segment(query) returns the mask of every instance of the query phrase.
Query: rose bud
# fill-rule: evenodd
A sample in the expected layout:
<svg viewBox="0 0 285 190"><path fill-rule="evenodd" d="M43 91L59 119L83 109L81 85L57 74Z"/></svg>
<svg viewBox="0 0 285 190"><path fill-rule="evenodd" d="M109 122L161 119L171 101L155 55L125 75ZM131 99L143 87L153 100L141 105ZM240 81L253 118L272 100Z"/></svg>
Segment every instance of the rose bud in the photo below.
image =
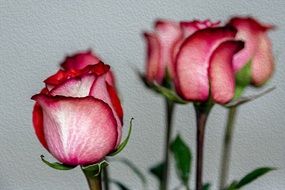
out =
<svg viewBox="0 0 285 190"><path fill-rule="evenodd" d="M147 51L146 70L145 75L146 79L150 82L155 82L161 85L166 76L166 72L172 76L174 75L173 69L174 61L183 36L179 24L173 21L163 20L159 20L155 22L155 32L145 32L144 37L146 41L147 47Z"/></svg>
<svg viewBox="0 0 285 190"><path fill-rule="evenodd" d="M36 101L33 112L33 122L36 135L43 146L58 160L64 164L75 166L93 164L103 160L106 155L115 150L120 142L122 130L123 111L119 99L113 86L107 80L107 76L109 72L109 66L105 65L101 62L95 63L95 60L89 52L87 57L84 53L68 59L74 59L73 62L70 61L62 66L67 70L60 70L54 75L45 80L47 84L48 88L44 88L39 94L33 96L32 99Z"/></svg>
<svg viewBox="0 0 285 190"><path fill-rule="evenodd" d="M175 67L175 84L177 92L184 100L191 101L205 102L210 99L217 103L224 104L228 102L233 98L235 89L235 75L232 63L233 56L244 47L244 42L234 40L235 36L237 32L235 28L229 26L225 27L214 27L219 23L209 24L208 22L208 26L203 25L202 29L197 28L195 32L190 32L190 36L187 37L182 44L176 58Z"/></svg>
<svg viewBox="0 0 285 190"><path fill-rule="evenodd" d="M248 18L235 17L230 20L229 24L235 27L238 31L236 38L245 41L245 48L237 54L234 58L234 70L237 71L239 70L246 64L250 61L252 61L251 66L251 83L256 86L260 86L266 82L271 76L273 72L274 68L274 60L272 50L272 45L267 33L274 26L266 24L262 24L253 18L248 17Z"/></svg>

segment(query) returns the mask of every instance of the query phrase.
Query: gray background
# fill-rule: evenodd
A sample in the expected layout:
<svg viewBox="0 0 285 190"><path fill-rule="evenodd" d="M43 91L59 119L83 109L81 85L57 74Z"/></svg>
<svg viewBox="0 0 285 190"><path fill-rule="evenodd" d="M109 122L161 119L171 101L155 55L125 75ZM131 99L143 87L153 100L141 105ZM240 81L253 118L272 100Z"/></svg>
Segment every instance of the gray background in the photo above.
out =
<svg viewBox="0 0 285 190"><path fill-rule="evenodd" d="M279 29L271 33L277 61L277 67L275 75L267 87L276 85L278 89L270 94L242 107L239 113L238 127L235 134L233 159L230 179L238 178L254 168L266 165L280 168L245 188L251 190L277 190L285 189L285 131L284 100L285 94L284 71L285 67L282 63L285 59L284 48L285 0L262 0L256 1L242 0L236 1L222 0L218 1L164 0L152 0L148 1L130 0L119 1L111 0L98 1L94 0L84 1L28 1L10 1L0 0L0 73L1 79L0 98L0 190L50 190L88 189L79 168L68 172L61 172L50 169L40 161L39 156L43 154L52 159L44 149L39 144L34 134L31 121L31 112L34 101L29 100L31 96L39 91L43 85L42 80L56 71L59 62L63 60L64 56L78 50L84 50L91 48L99 54L105 62L111 64L117 77L125 111L125 124L131 117L135 117L135 125L131 140L127 148L120 156L129 158L145 171L151 165L159 161L162 157L162 147L164 130L163 99L145 89L131 68L136 67L143 70L144 62L144 45L141 35L142 30L151 28L154 18L171 18L177 20L183 20L196 18L218 20L225 20L234 14L253 15L264 21L276 24ZM217 105L212 112L208 123L207 132L205 166L205 181L217 182L222 132L224 127L226 110ZM193 149L195 140L194 114L192 105L178 107L175 122L175 133L180 132ZM114 163L111 167L113 177L124 182L134 189L141 189L138 179L120 163ZM149 177L149 189L155 189L157 184L155 179ZM171 181L174 188L178 183L175 173L173 168ZM257 92L251 89L248 94Z"/></svg>

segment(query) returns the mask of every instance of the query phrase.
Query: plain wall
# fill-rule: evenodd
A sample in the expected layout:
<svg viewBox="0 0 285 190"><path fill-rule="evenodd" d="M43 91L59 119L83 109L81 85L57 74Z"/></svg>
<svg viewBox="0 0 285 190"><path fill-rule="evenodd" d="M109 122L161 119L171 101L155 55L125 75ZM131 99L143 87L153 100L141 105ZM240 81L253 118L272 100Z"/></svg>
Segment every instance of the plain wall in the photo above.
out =
<svg viewBox="0 0 285 190"><path fill-rule="evenodd" d="M278 190L285 189L285 118L284 114L285 92L284 52L285 0L261 0L257 1L241 0L198 1L190 0L123 0L119 1L105 0L98 1L94 0L77 1L65 0L34 1L28 0L22 1L0 0L0 73L1 79L0 98L0 190L54 190L87 189L86 181L79 169L68 171L56 171L43 164L40 159L40 155L44 154L49 160L54 160L41 146L35 136L32 125L31 114L34 102L29 98L43 87L42 80L54 73L65 56L79 50L93 49L104 61L112 66L117 78L125 112L125 134L130 117L135 117L134 128L130 142L126 150L118 157L126 157L134 162L146 173L148 167L154 164L162 159L162 148L164 133L164 102L162 98L146 89L138 79L133 68L138 68L143 72L145 57L145 46L141 34L143 30L151 30L155 18L168 18L176 20L205 19L220 20L225 21L232 15L253 15L263 21L277 25L277 30L270 34L273 41L276 58L276 71L274 76L264 89L273 86L278 87L275 91L259 99L240 108L235 132L230 178L238 179L251 170L260 166L273 166L279 169L244 188L250 190ZM209 118L206 135L205 172L205 181L211 181L216 188L217 182L223 130L225 123L226 109L216 105ZM193 108L190 104L186 106L177 106L176 112L174 136L178 131L192 148L194 155L195 140L194 113ZM112 178L120 180L133 189L142 189L138 178L122 164L115 162L111 166ZM171 174L171 186L175 187L179 184L173 167ZM157 189L157 181L149 176L149 190ZM257 90L248 90L247 94L257 93ZM191 186L195 180L192 174Z"/></svg>

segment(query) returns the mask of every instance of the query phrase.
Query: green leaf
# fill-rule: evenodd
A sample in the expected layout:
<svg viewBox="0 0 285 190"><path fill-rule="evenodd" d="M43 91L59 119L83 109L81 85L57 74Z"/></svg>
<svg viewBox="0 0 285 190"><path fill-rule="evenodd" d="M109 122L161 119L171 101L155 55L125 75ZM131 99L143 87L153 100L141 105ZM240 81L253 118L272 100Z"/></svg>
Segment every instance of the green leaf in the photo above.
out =
<svg viewBox="0 0 285 190"><path fill-rule="evenodd" d="M273 88L270 88L266 90L265 91L258 94L249 96L241 97L238 98L233 100L224 106L228 108L240 106L241 105L252 101L267 94L276 89L276 87L271 87Z"/></svg>
<svg viewBox="0 0 285 190"><path fill-rule="evenodd" d="M239 98L242 94L245 88L250 84L251 80L251 65L252 61L251 60L246 64L237 72L236 77L236 85L235 94L235 98Z"/></svg>
<svg viewBox="0 0 285 190"><path fill-rule="evenodd" d="M99 163L94 164L86 166L81 166L82 169L86 175L91 177L95 177L99 175L103 169L104 168L108 166L109 165L107 161L104 160Z"/></svg>
<svg viewBox="0 0 285 190"><path fill-rule="evenodd" d="M273 170L275 170L275 168L267 167L264 167L256 169L255 170L251 172L241 179L235 187L237 189L238 189L250 183L260 177Z"/></svg>
<svg viewBox="0 0 285 190"><path fill-rule="evenodd" d="M59 170L70 170L76 167L77 166L71 166L56 162L52 163L51 163L46 160L45 160L43 155L40 156L42 161L46 164L52 168Z"/></svg>
<svg viewBox="0 0 285 190"><path fill-rule="evenodd" d="M125 140L120 144L116 150L108 155L109 156L114 156L121 152L126 146L130 138L130 137L132 130L132 123L134 119L135 118L131 118L130 123L128 134Z"/></svg>
<svg viewBox="0 0 285 190"><path fill-rule="evenodd" d="M224 189L227 190L237 190L236 186L238 182L237 181L233 181L227 188Z"/></svg>
<svg viewBox="0 0 285 190"><path fill-rule="evenodd" d="M210 190L211 184L209 183L207 183L203 185L202 190Z"/></svg>
<svg viewBox="0 0 285 190"><path fill-rule="evenodd" d="M176 165L177 173L181 181L184 185L188 186L189 176L190 178L191 169L192 155L190 149L186 144L181 138L178 134L176 138L172 143L171 142L170 149L174 156L176 163Z"/></svg>
<svg viewBox="0 0 285 190"><path fill-rule="evenodd" d="M142 183L144 187L146 187L147 181L146 177L144 175L140 170L134 163L129 160L125 158L120 158L122 159L114 159L114 161L118 161L126 165L127 166L138 176Z"/></svg>
<svg viewBox="0 0 285 190"><path fill-rule="evenodd" d="M116 180L112 179L110 181L118 186L120 190L130 190L130 189L120 182Z"/></svg>
<svg viewBox="0 0 285 190"><path fill-rule="evenodd" d="M165 167L165 163L163 162L161 163L160 163L151 168L150 169L151 174L153 174L161 183L163 176L163 172Z"/></svg>

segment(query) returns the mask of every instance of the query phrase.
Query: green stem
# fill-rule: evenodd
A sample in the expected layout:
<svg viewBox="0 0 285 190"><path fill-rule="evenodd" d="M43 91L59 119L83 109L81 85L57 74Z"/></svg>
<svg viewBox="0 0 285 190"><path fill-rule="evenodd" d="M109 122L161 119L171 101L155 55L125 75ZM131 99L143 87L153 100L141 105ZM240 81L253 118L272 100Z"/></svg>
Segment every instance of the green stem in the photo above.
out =
<svg viewBox="0 0 285 190"><path fill-rule="evenodd" d="M109 190L109 174L108 167L104 167L103 172L103 176L104 190Z"/></svg>
<svg viewBox="0 0 285 190"><path fill-rule="evenodd" d="M226 185L228 179L229 169L230 160L231 152L232 142L234 127L235 117L236 119L237 108L235 107L231 108L230 108L228 112L228 116L227 123L224 136L224 141L223 146L221 163L220 176L220 184L219 189L224 189Z"/></svg>
<svg viewBox="0 0 285 190"><path fill-rule="evenodd" d="M172 122L174 107L174 102L170 101L171 100L166 99L166 133L164 155L164 163L165 165L161 182L160 187L161 190L166 190L168 189L168 185L169 167L169 152L170 142L172 130Z"/></svg>
<svg viewBox="0 0 285 190"><path fill-rule="evenodd" d="M196 155L196 190L202 190L203 186L203 160L204 144L205 128L208 115L208 111L205 111L197 106L195 110L196 110L196 120L197 128L197 132Z"/></svg>
<svg viewBox="0 0 285 190"><path fill-rule="evenodd" d="M89 189L92 190L102 190L101 175L100 173L99 175L94 177L93 175L92 177L88 175L87 174L83 169L83 172L85 176L88 183Z"/></svg>

